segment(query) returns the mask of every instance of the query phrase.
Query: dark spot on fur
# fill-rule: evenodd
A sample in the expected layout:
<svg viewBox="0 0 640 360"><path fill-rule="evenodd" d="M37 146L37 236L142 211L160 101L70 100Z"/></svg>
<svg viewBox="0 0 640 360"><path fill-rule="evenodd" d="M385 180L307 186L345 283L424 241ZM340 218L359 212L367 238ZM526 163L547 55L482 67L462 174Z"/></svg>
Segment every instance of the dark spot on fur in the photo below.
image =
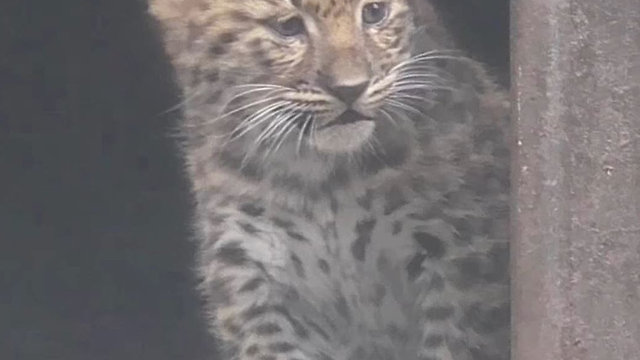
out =
<svg viewBox="0 0 640 360"><path fill-rule="evenodd" d="M258 358L260 360L277 360L277 357L273 355L263 355Z"/></svg>
<svg viewBox="0 0 640 360"><path fill-rule="evenodd" d="M229 285L232 279L224 277L217 277L207 284L207 297L210 302L215 305L228 304L231 302L231 294Z"/></svg>
<svg viewBox="0 0 640 360"><path fill-rule="evenodd" d="M273 176L271 182L273 186L286 190L299 192L305 190L305 184L302 178L296 175L286 174L281 174L279 175Z"/></svg>
<svg viewBox="0 0 640 360"><path fill-rule="evenodd" d="M266 322L268 323L263 323L257 326L254 330L256 334L261 335L271 335L282 332L282 329L278 324L270 322Z"/></svg>
<svg viewBox="0 0 640 360"><path fill-rule="evenodd" d="M384 272L388 269L389 265L389 261L385 255L383 254L379 254L377 259L376 260L376 267L380 272Z"/></svg>
<svg viewBox="0 0 640 360"><path fill-rule="evenodd" d="M277 343L269 344L268 349L271 351L275 353L285 353L293 351L295 348L291 343L285 342L279 342Z"/></svg>
<svg viewBox="0 0 640 360"><path fill-rule="evenodd" d="M255 38L248 43L248 47L251 49L255 49L254 50L261 47L262 45L262 39L260 38Z"/></svg>
<svg viewBox="0 0 640 360"><path fill-rule="evenodd" d="M244 203L240 208L241 211L248 215L253 217L257 217L263 214L265 210L263 207L250 203Z"/></svg>
<svg viewBox="0 0 640 360"><path fill-rule="evenodd" d="M243 319L246 321L249 321L256 318L261 316L269 311L269 307L265 305L261 305L257 306L253 306L246 311L243 315Z"/></svg>
<svg viewBox="0 0 640 360"><path fill-rule="evenodd" d="M242 230L251 235L252 235L258 232L259 231L256 227L251 224L247 222L242 221L238 221L237 223L240 227Z"/></svg>
<svg viewBox="0 0 640 360"><path fill-rule="evenodd" d="M398 140L391 140L384 143L387 147L384 152L373 153L362 157L362 169L365 174L372 175L386 168L397 168L405 163L409 156L409 145Z"/></svg>
<svg viewBox="0 0 640 360"><path fill-rule="evenodd" d="M408 334L406 330L401 329L398 325L394 324L391 324L387 325L386 330L387 334L393 339L398 340L405 340L408 338Z"/></svg>
<svg viewBox="0 0 640 360"><path fill-rule="evenodd" d="M277 218L273 217L271 220L274 224L275 225L285 230L288 230L294 226L294 223L288 220Z"/></svg>
<svg viewBox="0 0 640 360"><path fill-rule="evenodd" d="M452 277L452 281L457 288L464 289L481 282L483 267L482 260L477 256L471 256L455 259L452 262L459 272L455 277Z"/></svg>
<svg viewBox="0 0 640 360"><path fill-rule="evenodd" d="M287 300L292 302L296 302L300 300L300 295L298 291L295 287L291 286L290 286L284 291L284 295Z"/></svg>
<svg viewBox="0 0 640 360"><path fill-rule="evenodd" d="M228 13L229 18L234 22L242 24L247 22L253 20L247 13L237 10L236 11L232 11Z"/></svg>
<svg viewBox="0 0 640 360"><path fill-rule="evenodd" d="M350 360L355 360L364 359L368 358L367 353L367 351L362 346L358 346L351 354L348 358Z"/></svg>
<svg viewBox="0 0 640 360"><path fill-rule="evenodd" d="M430 291L440 291L444 290L445 285L445 281L442 275L438 274L439 273L434 273L429 280L428 284L426 284L425 290Z"/></svg>
<svg viewBox="0 0 640 360"><path fill-rule="evenodd" d="M247 178L253 180L260 180L262 176L262 171L258 164L251 160L247 161L243 164L243 158L241 155L235 154L229 151L222 151L219 155L219 162L220 166L237 171L242 175Z"/></svg>
<svg viewBox="0 0 640 360"><path fill-rule="evenodd" d="M443 335L437 334L432 334L426 336L423 341L423 346L427 348L437 348L443 346L444 344L445 339Z"/></svg>
<svg viewBox="0 0 640 360"><path fill-rule="evenodd" d="M465 312L463 317L460 322L461 327L462 326L471 328L480 334L488 334L508 327L510 323L510 307L508 302L497 307L489 307L483 304L475 304L469 307Z"/></svg>
<svg viewBox="0 0 640 360"><path fill-rule="evenodd" d="M320 190L326 193L331 192L337 188L341 187L345 185L349 182L349 173L344 166L338 166L330 173L328 179L320 185Z"/></svg>
<svg viewBox="0 0 640 360"><path fill-rule="evenodd" d="M293 253L289 256L292 261L297 275L301 278L306 278L305 269L303 264L301 260L296 254Z"/></svg>
<svg viewBox="0 0 640 360"><path fill-rule="evenodd" d="M311 329L313 331L319 335L326 340L330 340L330 338L329 334L316 323L308 319L305 319L305 322Z"/></svg>
<svg viewBox="0 0 640 360"><path fill-rule="evenodd" d="M469 351L471 355L474 360L492 360L496 359L495 355L490 355L487 351L487 349L479 348L470 348Z"/></svg>
<svg viewBox="0 0 640 360"><path fill-rule="evenodd" d="M457 218L455 219L449 219L448 222L452 224L456 231L456 239L459 244L463 246L468 246L472 241L472 235L474 231L473 227L469 219L463 218Z"/></svg>
<svg viewBox="0 0 640 360"><path fill-rule="evenodd" d="M402 230L402 222L400 221L394 221L392 225L392 235L398 235Z"/></svg>
<svg viewBox="0 0 640 360"><path fill-rule="evenodd" d="M376 223L376 219L371 218L369 219L364 219L357 222L355 231L357 236L356 240L352 243L351 250L354 258L360 261L365 261L366 249L367 245L371 242L371 235Z"/></svg>
<svg viewBox="0 0 640 360"><path fill-rule="evenodd" d="M386 288L382 283L381 285L380 283L375 285L375 292L373 300L374 305L379 306L381 306L385 297L387 292Z"/></svg>
<svg viewBox="0 0 640 360"><path fill-rule="evenodd" d="M385 200L384 215L389 215L397 210L407 204L407 200L405 199L404 195L400 189L394 187L394 188L387 192L384 199Z"/></svg>
<svg viewBox="0 0 640 360"><path fill-rule="evenodd" d="M422 271L422 262L428 257L424 254L417 254L413 256L413 257L409 262L406 267L406 272L407 270L409 280L413 281L414 280L419 276Z"/></svg>
<svg viewBox="0 0 640 360"><path fill-rule="evenodd" d="M332 360L334 359L325 353L321 351L321 352L318 353L319 360Z"/></svg>
<svg viewBox="0 0 640 360"><path fill-rule="evenodd" d="M330 204L330 209L333 214L337 214L339 209L339 204L337 199L335 196L331 195L329 198Z"/></svg>
<svg viewBox="0 0 640 360"><path fill-rule="evenodd" d="M441 258L445 253L445 246L443 241L436 237L428 233L422 232L414 232L413 237L419 245L427 251L427 257L432 258Z"/></svg>
<svg viewBox="0 0 640 360"><path fill-rule="evenodd" d="M219 79L219 72L217 71L211 71L213 72L208 72L206 75L206 80L209 82L214 83L218 81Z"/></svg>
<svg viewBox="0 0 640 360"><path fill-rule="evenodd" d="M209 52L213 55L219 56L225 54L226 52L226 47L221 44L217 44L210 47Z"/></svg>
<svg viewBox="0 0 640 360"><path fill-rule="evenodd" d="M491 265L489 270L483 275L484 279L489 283L500 282L506 283L509 278L509 249L507 244L495 244L490 250L488 254L488 259Z"/></svg>
<svg viewBox="0 0 640 360"><path fill-rule="evenodd" d="M223 44L227 44L233 42L237 40L237 36L235 33L229 32L227 33L223 33L218 37L218 41Z"/></svg>
<svg viewBox="0 0 640 360"><path fill-rule="evenodd" d="M309 337L307 329L297 320L291 316L290 312L283 306L280 305L272 308L277 313L283 316L290 324L293 327L295 334L301 338L305 339Z"/></svg>
<svg viewBox="0 0 640 360"><path fill-rule="evenodd" d="M362 208L366 210L370 210L372 205L373 196L373 192L371 190L367 190L364 195L356 199L356 201Z"/></svg>
<svg viewBox="0 0 640 360"><path fill-rule="evenodd" d="M335 308L339 315L342 316L349 324L351 321L351 315L349 306L343 294L339 293L336 296L336 301L334 305Z"/></svg>
<svg viewBox="0 0 640 360"><path fill-rule="evenodd" d="M455 312L453 307L448 305L443 305L439 306L435 306L429 307L424 310L424 315L426 320L433 321L439 321L446 320L453 316L454 312Z"/></svg>
<svg viewBox="0 0 640 360"><path fill-rule="evenodd" d="M228 217L227 215L217 214L214 213L209 215L208 220L209 224L213 225L214 226L219 226L223 224L226 220Z"/></svg>
<svg viewBox="0 0 640 360"><path fill-rule="evenodd" d="M221 247L217 249L216 258L221 262L228 265L243 265L247 262L247 258L246 251L241 247L240 242L230 242L221 246Z"/></svg>
<svg viewBox="0 0 640 360"><path fill-rule="evenodd" d="M270 58L265 55L267 54L262 51L259 52L261 55L259 63L262 67L267 68L273 67L274 61Z"/></svg>
<svg viewBox="0 0 640 360"><path fill-rule="evenodd" d="M309 240L298 232L290 231L291 230L287 231L287 236L295 240L303 242L308 242Z"/></svg>
<svg viewBox="0 0 640 360"><path fill-rule="evenodd" d="M325 274L329 274L330 272L330 267L327 261L323 259L319 259L318 262L318 266L323 273Z"/></svg>
<svg viewBox="0 0 640 360"><path fill-rule="evenodd" d="M222 326L228 331L232 334L237 334L241 331L240 326L236 325L232 319L228 319L223 322Z"/></svg>
<svg viewBox="0 0 640 360"><path fill-rule="evenodd" d="M246 348L245 353L246 355L251 356L256 355L259 351L259 346L256 344L252 344Z"/></svg>
<svg viewBox="0 0 640 360"><path fill-rule="evenodd" d="M251 292L255 290L266 281L262 278L260 277L256 277L249 280L240 287L239 292L240 293L247 292Z"/></svg>

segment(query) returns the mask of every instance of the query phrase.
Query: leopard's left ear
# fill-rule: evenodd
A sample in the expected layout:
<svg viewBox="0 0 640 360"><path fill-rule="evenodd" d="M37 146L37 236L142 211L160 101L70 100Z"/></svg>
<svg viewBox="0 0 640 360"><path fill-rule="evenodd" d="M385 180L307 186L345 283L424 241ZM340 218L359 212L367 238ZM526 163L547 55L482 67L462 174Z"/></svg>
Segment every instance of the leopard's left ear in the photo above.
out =
<svg viewBox="0 0 640 360"><path fill-rule="evenodd" d="M412 43L414 47L413 52L422 52L435 49L451 49L455 48L455 42L445 27L442 15L435 9L430 0L407 0L413 11L415 29L412 38Z"/></svg>

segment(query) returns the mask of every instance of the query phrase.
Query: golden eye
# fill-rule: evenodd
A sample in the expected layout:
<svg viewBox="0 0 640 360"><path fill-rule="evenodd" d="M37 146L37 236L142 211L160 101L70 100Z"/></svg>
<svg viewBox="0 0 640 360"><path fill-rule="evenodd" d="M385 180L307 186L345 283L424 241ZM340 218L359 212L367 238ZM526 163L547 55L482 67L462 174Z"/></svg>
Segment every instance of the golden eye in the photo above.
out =
<svg viewBox="0 0 640 360"><path fill-rule="evenodd" d="M298 16L294 16L283 21L277 21L272 24L272 27L281 35L285 37L292 37L300 35L305 32L305 27L304 22L302 18Z"/></svg>
<svg viewBox="0 0 640 360"><path fill-rule="evenodd" d="M364 24L370 25L374 25L379 23L386 19L389 11L387 2L374 2L364 5L362 12L362 20Z"/></svg>

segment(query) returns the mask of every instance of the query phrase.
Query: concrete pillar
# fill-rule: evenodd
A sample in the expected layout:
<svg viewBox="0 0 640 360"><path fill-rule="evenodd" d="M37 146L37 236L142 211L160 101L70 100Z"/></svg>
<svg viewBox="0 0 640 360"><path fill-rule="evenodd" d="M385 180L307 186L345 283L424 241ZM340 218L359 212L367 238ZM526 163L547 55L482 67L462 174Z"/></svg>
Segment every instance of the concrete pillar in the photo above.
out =
<svg viewBox="0 0 640 360"><path fill-rule="evenodd" d="M516 139L513 171L514 205L514 241L512 249L513 300L513 360L640 360L640 0L513 0L512 5L512 89Z"/></svg>

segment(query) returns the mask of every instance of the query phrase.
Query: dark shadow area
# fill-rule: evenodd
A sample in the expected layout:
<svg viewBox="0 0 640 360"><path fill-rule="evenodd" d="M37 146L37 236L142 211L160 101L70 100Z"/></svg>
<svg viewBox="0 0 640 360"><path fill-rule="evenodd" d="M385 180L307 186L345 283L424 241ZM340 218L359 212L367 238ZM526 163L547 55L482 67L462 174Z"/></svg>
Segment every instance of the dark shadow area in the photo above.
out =
<svg viewBox="0 0 640 360"><path fill-rule="evenodd" d="M509 19L509 0L431 0L441 12L449 29L453 32L459 45L472 57L486 64L489 70L502 85L509 85L509 30L510 26Z"/></svg>
<svg viewBox="0 0 640 360"><path fill-rule="evenodd" d="M10 360L108 360L215 359L205 328L191 270L194 245L189 240L189 195L171 133L177 114L162 114L178 101L169 68L158 41L147 20L143 0L75 0L53 1L5 0L0 5L0 358ZM507 54L505 47L500 55L472 50L490 60ZM491 44L494 33L487 31L482 43ZM485 2L500 10L505 0ZM467 30L474 34L484 31L481 26ZM492 67L505 63L501 60L493 60Z"/></svg>
<svg viewBox="0 0 640 360"><path fill-rule="evenodd" d="M86 1L31 1L2 2L0 14L0 224L0 358L10 360L211 359L207 335L202 321L191 270L193 245L188 239L189 196L170 134L176 114L161 114L177 101L168 66L158 43L145 20L143 2L120 0Z"/></svg>

